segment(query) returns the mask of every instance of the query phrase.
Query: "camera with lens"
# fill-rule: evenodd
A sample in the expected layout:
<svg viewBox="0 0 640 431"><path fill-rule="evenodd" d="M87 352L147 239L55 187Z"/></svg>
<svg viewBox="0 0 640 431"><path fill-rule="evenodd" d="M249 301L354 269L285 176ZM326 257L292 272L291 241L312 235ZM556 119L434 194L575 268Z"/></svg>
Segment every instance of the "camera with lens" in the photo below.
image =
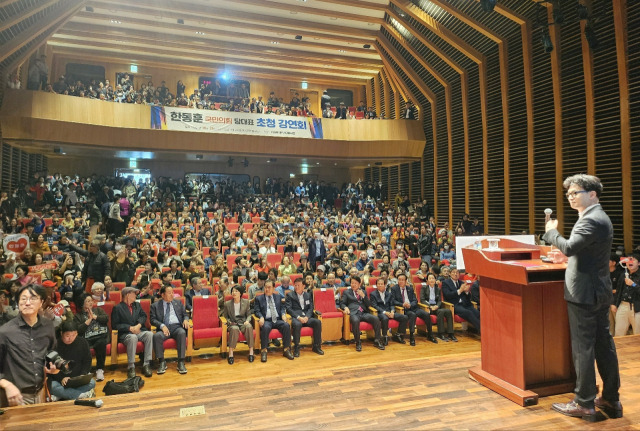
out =
<svg viewBox="0 0 640 431"><path fill-rule="evenodd" d="M45 357L45 361L47 368L51 368L51 365L53 365L63 373L67 374L70 373L76 361L70 360L66 360L61 357L58 352L54 351L50 351Z"/></svg>

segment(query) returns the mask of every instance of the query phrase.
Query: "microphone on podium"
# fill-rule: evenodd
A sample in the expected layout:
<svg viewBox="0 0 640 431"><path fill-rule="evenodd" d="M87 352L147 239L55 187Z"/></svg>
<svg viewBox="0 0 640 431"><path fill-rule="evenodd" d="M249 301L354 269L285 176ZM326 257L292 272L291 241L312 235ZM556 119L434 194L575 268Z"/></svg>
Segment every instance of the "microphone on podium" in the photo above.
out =
<svg viewBox="0 0 640 431"><path fill-rule="evenodd" d="M552 213L553 213L552 209L548 208L547 207L544 211L545 215L545 223L547 223L550 219Z"/></svg>
<svg viewBox="0 0 640 431"><path fill-rule="evenodd" d="M103 405L103 401L101 399L93 400L76 399L74 402L75 405L79 405L84 406L99 408Z"/></svg>

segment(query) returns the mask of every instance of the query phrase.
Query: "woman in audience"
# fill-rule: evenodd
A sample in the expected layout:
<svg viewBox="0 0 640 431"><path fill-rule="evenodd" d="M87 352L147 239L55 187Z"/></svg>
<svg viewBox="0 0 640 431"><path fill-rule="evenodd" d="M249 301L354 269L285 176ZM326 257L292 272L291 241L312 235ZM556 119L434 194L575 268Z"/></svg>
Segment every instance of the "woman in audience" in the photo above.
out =
<svg viewBox="0 0 640 431"><path fill-rule="evenodd" d="M32 277L27 274L29 270L27 265L21 264L16 267L16 271L15 273L17 277L17 281L23 286L25 285L33 282Z"/></svg>
<svg viewBox="0 0 640 431"><path fill-rule="evenodd" d="M282 259L281 265L278 268L278 274L281 278L284 275L290 275L296 273L297 268L295 264L291 262L291 261L289 257L290 256L284 255Z"/></svg>
<svg viewBox="0 0 640 431"><path fill-rule="evenodd" d="M96 380L100 381L104 380L104 373L106 354L106 349L110 335L108 325L109 317L102 308L96 306L93 297L85 293L81 295L76 303L76 314L74 318L77 328L79 336L85 338L90 348L94 349L96 360Z"/></svg>
<svg viewBox="0 0 640 431"><path fill-rule="evenodd" d="M248 362L254 362L254 344L253 327L251 323L251 310L249 300L242 298L242 293L238 285L231 287L231 293L233 298L225 302L223 310L223 316L227 321L227 329L229 333L228 340L228 362L230 365L234 363L234 352L241 332L243 333L249 349Z"/></svg>

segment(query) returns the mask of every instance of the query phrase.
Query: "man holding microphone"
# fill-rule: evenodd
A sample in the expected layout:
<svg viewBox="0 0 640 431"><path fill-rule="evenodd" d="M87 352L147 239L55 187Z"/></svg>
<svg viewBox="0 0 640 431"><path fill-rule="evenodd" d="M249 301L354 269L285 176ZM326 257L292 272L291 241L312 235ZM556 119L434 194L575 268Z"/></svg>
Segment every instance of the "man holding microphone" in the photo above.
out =
<svg viewBox="0 0 640 431"><path fill-rule="evenodd" d="M567 178L563 183L570 206L579 212L579 219L575 224L568 239L564 238L557 230L558 220L547 220L546 233L542 239L560 249L553 252L554 263L566 263L564 298L567 302L573 360L576 373L575 399L568 403L553 403L552 408L562 414L596 422L597 416L594 406L601 409L612 418L622 417L622 406L619 400L619 370L616 349L609 331L609 310L612 299L612 290L609 272L609 259L613 236L613 229L611 221L598 202L603 189L600 179L592 175L578 174ZM594 362L598 363L598 369L603 381L602 397L598 397Z"/></svg>

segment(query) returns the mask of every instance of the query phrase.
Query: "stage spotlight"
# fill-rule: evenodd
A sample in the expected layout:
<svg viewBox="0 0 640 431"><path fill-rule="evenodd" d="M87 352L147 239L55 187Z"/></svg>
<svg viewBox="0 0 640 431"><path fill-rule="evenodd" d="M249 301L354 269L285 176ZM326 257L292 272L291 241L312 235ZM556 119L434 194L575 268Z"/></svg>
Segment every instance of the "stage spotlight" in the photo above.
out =
<svg viewBox="0 0 640 431"><path fill-rule="evenodd" d="M246 168L250 167L249 166L249 162L246 157L245 159L244 157L243 166Z"/></svg>
<svg viewBox="0 0 640 431"><path fill-rule="evenodd" d="M548 28L543 28L542 31L541 38L541 42L543 46L545 52L548 53L552 52L554 48L549 34Z"/></svg>
<svg viewBox="0 0 640 431"><path fill-rule="evenodd" d="M234 161L234 159L230 157L229 158L227 162L229 168L233 167Z"/></svg>
<svg viewBox="0 0 640 431"><path fill-rule="evenodd" d="M587 7L581 4L578 4L577 9L578 16L580 20L584 20L589 18L589 14L588 9Z"/></svg>
<svg viewBox="0 0 640 431"><path fill-rule="evenodd" d="M597 38L596 34L591 24L589 24L585 27L584 34L586 39L588 43L591 50L596 50L599 46L599 42Z"/></svg>
<svg viewBox="0 0 640 431"><path fill-rule="evenodd" d="M554 1L553 3L552 1L553 7L553 14L552 12L554 23L557 24L563 24L565 19L560 5L558 1Z"/></svg>
<svg viewBox="0 0 640 431"><path fill-rule="evenodd" d="M497 0L480 0L480 4L482 8L485 12L492 12L497 2Z"/></svg>

